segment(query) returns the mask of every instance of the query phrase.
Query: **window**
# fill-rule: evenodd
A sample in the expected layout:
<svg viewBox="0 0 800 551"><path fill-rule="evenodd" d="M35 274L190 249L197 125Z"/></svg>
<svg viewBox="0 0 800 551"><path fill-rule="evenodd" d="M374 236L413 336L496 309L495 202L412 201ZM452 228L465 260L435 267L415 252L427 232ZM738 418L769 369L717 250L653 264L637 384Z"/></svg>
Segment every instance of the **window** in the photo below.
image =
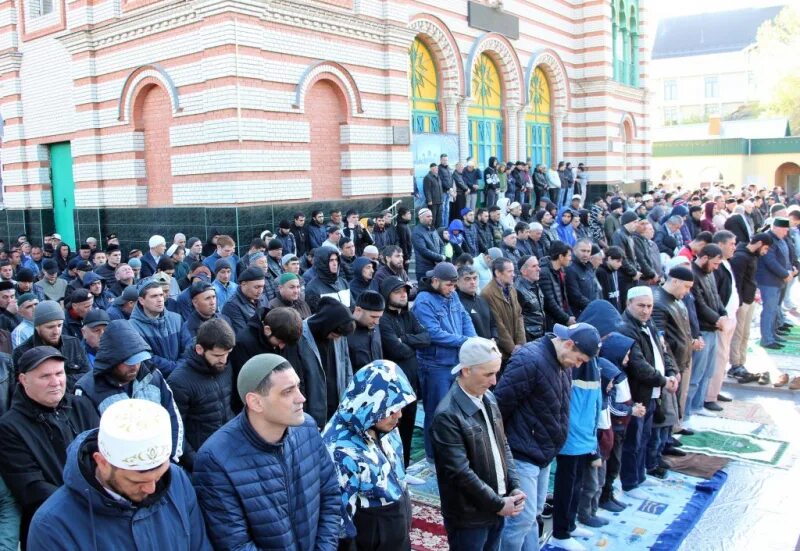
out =
<svg viewBox="0 0 800 551"><path fill-rule="evenodd" d="M638 0L612 0L612 41L613 63L613 78L617 81L632 86L639 86L639 46L638 23Z"/></svg>
<svg viewBox="0 0 800 551"><path fill-rule="evenodd" d="M409 72L411 96L411 124L412 132L416 134L423 133L437 133L441 131L440 125L437 69L431 51L420 39L416 37L409 50Z"/></svg>
<svg viewBox="0 0 800 551"><path fill-rule="evenodd" d="M670 101L677 100L677 80L665 80L664 83L664 101Z"/></svg>
<svg viewBox="0 0 800 551"><path fill-rule="evenodd" d="M677 107L664 107L664 125L669 126L678 124L679 120L679 112Z"/></svg>
<svg viewBox="0 0 800 551"><path fill-rule="evenodd" d="M54 8L53 4L53 0L30 0L29 5L29 17L34 18L43 16L52 13Z"/></svg>
<svg viewBox="0 0 800 551"><path fill-rule="evenodd" d="M719 82L718 77L714 76L710 77L705 77L705 98L715 98L719 97Z"/></svg>

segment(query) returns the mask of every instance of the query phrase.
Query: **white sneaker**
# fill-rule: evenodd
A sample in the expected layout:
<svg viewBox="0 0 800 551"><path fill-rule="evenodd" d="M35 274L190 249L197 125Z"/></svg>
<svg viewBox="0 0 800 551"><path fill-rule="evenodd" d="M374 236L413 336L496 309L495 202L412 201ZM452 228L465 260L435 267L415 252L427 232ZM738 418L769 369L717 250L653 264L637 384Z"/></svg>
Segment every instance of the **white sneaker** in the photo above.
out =
<svg viewBox="0 0 800 551"><path fill-rule="evenodd" d="M427 482L423 479L412 475L406 474L405 480L408 485L423 485Z"/></svg>
<svg viewBox="0 0 800 551"><path fill-rule="evenodd" d="M649 486L653 487L656 486L660 486L660 483L656 480L659 480L652 477L646 477L644 481L640 484L640 487L645 486Z"/></svg>
<svg viewBox="0 0 800 551"><path fill-rule="evenodd" d="M648 495L645 492L638 488L633 489L622 492L627 497L633 499L641 500L643 501L648 499Z"/></svg>
<svg viewBox="0 0 800 551"><path fill-rule="evenodd" d="M577 525L576 529L570 532L571 537L575 538L576 537L589 538L594 535L592 531L586 528Z"/></svg>
<svg viewBox="0 0 800 551"><path fill-rule="evenodd" d="M585 551L586 548L580 543L573 538L561 539L551 537L548 543L553 547L570 551Z"/></svg>

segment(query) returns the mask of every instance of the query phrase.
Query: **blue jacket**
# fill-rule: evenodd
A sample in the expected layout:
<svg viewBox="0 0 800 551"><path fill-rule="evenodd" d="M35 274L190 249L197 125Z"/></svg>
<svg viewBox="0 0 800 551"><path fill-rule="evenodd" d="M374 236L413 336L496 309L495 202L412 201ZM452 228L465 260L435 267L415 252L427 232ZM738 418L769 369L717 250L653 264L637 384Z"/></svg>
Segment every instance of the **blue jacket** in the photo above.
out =
<svg viewBox="0 0 800 551"><path fill-rule="evenodd" d="M357 257L353 263L353 269L354 275L349 284L351 300L351 304L354 305L362 293L370 288L371 280L365 280L362 276L362 270L368 265L372 264L374 269L376 267L372 260L366 257ZM373 277L375 272L373 270Z"/></svg>
<svg viewBox="0 0 800 551"><path fill-rule="evenodd" d="M196 455L192 479L204 514L210 539L216 550L335 551L338 547L341 518L341 493L333 463L323 443L315 421L307 414L302 425L289 427L279 445L268 443L255 432L245 411L227 423L207 440Z"/></svg>
<svg viewBox="0 0 800 551"><path fill-rule="evenodd" d="M382 507L403 499L406 489L402 442L397 428L388 433L378 433L369 431L376 423L415 401L416 397L408 379L397 365L387 360L377 360L365 366L355 374L337 410L322 433L323 440L333 460L342 493L341 505L344 526L340 537L353 538L357 535L353 519L358 508Z"/></svg>
<svg viewBox="0 0 800 551"><path fill-rule="evenodd" d="M80 550L87 551L115 550L123 551L167 549L177 551L212 551L195 493L187 474L174 463L156 485L156 491L142 503L135 505L126 499L114 500L94 477L96 464L91 455L98 450L97 440L98 428L79 435L69 446L64 471L64 483L38 510L33 518L27 546L28 551Z"/></svg>
<svg viewBox="0 0 800 551"><path fill-rule="evenodd" d="M112 370L128 358L140 352L151 352L150 347L132 326L130 322L125 320L113 320L109 324L102 338L95 358L93 370L85 374L78 380L75 390L75 395L84 395L91 400L100 415L112 404L118 401L133 398L148 400L161 405L169 412L172 424L173 442L173 459L177 462L183 452L183 424L171 391L160 371L148 360L141 362L139 372L131 383L122 386L111 374Z"/></svg>
<svg viewBox="0 0 800 551"><path fill-rule="evenodd" d="M307 250L319 248L327 239L327 232L325 224L318 224L312 219L306 227L306 232L308 236L308 241Z"/></svg>
<svg viewBox="0 0 800 551"><path fill-rule="evenodd" d="M237 271L236 267L239 262L239 258L235 253L226 258L231 266L231 280L233 283L237 283ZM212 274L215 273L214 268L216 261L222 258L216 250L213 253L203 260L203 264L208 267Z"/></svg>
<svg viewBox="0 0 800 551"><path fill-rule="evenodd" d="M420 223L415 225L412 231L412 242L415 255L415 269L418 280L425 276L428 271L433 269L437 263L445 260L443 253L444 246L434 224L430 226L425 226Z"/></svg>
<svg viewBox="0 0 800 551"><path fill-rule="evenodd" d="M596 359L592 358L580 366L572 369L572 385L570 403L569 428L567 439L563 447L559 453L565 455L574 455L595 454L597 450L597 429L602 408L601 375Z"/></svg>
<svg viewBox="0 0 800 551"><path fill-rule="evenodd" d="M231 280L226 287L225 285L215 279L212 284L217 296L217 311L221 312L224 306L228 300L235 296L239 286ZM191 308L191 297L187 290L184 290L189 298L189 304ZM188 314L186 314L185 319L188 318ZM179 295L179 297L183 295Z"/></svg>
<svg viewBox="0 0 800 551"><path fill-rule="evenodd" d="M429 332L431 339L431 344L424 348L417 349L418 364L433 367L445 367L449 369L458 364L458 355L461 345L470 337L477 336L470 316L464 308L455 290L447 298L432 289L428 278L421 278L419 287L420 291L413 305L413 312L417 319Z"/></svg>
<svg viewBox="0 0 800 551"><path fill-rule="evenodd" d="M567 244L568 246L573 247L577 239L575 232L571 224L563 224L562 219L562 215L566 212L571 212L573 215L573 220L576 215L570 207L563 207L557 212L556 226L556 230L560 240Z"/></svg>
<svg viewBox="0 0 800 551"><path fill-rule="evenodd" d="M769 233L773 240L773 244L765 255L759 258L757 265L756 276L756 281L759 286L778 287L783 287L785 284L784 278L790 274L791 269L790 258L787 239L780 239L772 232Z"/></svg>
<svg viewBox="0 0 800 551"><path fill-rule="evenodd" d="M621 384L627 385L627 377L624 371L623 361L634 344L634 340L618 332L611 332L603 341L598 360L601 370L601 385L604 392L609 382L613 381L614 385L608 395L604 395L604 405L609 407L613 416L628 416L631 411L631 402L616 402L616 387Z"/></svg>
<svg viewBox="0 0 800 551"><path fill-rule="evenodd" d="M571 384L569 372L562 368L557 359L555 349L551 341L554 335L550 332L543 337L525 345L512 355L503 375L494 391L505 424L507 439L514 458L543 467L547 466L561 450L567 438L569 427Z"/></svg>
<svg viewBox="0 0 800 551"><path fill-rule="evenodd" d="M165 310L156 318L150 318L144 312L140 304L136 304L131 314L130 322L133 327L144 339L151 348L153 356L151 360L166 378L182 361L183 347L180 340L182 319L179 314Z"/></svg>
<svg viewBox="0 0 800 551"><path fill-rule="evenodd" d="M477 223L473 222L472 224L468 224L464 223L464 243L462 246L462 250L467 253L468 253L474 257L479 253L478 238L478 230Z"/></svg>

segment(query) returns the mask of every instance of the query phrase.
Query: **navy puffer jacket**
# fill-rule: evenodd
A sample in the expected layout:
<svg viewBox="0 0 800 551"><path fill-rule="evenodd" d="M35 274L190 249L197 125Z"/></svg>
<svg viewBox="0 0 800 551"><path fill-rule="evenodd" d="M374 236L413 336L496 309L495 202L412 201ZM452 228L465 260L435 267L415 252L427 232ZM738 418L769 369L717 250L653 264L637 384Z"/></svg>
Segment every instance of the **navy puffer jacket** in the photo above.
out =
<svg viewBox="0 0 800 551"><path fill-rule="evenodd" d="M229 422L207 440L196 455L194 467L193 480L212 544L216 550L249 549L284 551L335 551L338 546L342 497L332 461L322 441L316 422L306 414L304 425L288 428L282 441L277 445L268 443L256 433L243 412Z"/></svg>
<svg viewBox="0 0 800 551"><path fill-rule="evenodd" d="M514 458L543 467L547 466L560 451L567 438L569 426L569 411L571 392L571 379L568 371L563 369L559 363L551 340L555 336L549 332L543 337L525 345L512 355L503 375L494 391L505 424L507 439Z"/></svg>

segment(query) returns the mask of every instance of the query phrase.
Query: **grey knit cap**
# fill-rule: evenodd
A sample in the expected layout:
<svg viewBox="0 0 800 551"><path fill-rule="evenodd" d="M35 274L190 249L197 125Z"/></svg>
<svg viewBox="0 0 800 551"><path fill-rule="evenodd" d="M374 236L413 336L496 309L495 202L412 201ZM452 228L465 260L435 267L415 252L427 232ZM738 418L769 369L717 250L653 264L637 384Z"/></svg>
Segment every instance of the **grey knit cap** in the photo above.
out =
<svg viewBox="0 0 800 551"><path fill-rule="evenodd" d="M64 311L58 302L50 300L46 300L37 305L34 311L34 326L38 326L52 321L59 320L63 321L65 317Z"/></svg>

